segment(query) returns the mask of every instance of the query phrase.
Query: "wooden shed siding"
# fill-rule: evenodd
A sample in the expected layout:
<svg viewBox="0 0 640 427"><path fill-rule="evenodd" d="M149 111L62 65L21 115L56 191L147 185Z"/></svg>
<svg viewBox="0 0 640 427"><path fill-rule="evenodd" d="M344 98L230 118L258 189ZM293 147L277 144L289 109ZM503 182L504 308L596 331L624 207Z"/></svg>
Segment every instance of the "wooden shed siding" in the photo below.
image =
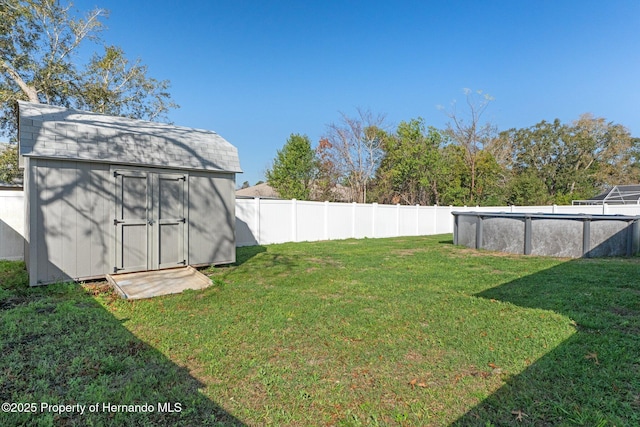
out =
<svg viewBox="0 0 640 427"><path fill-rule="evenodd" d="M31 158L27 160L30 165L30 172L25 183L30 189L26 207L30 226L35 232L28 234L38 240L28 244L25 259L28 265L32 285L51 283L56 281L77 280L99 277L112 272L115 260L113 245L115 240L113 222L115 211L115 183L108 164ZM234 174L189 171L188 184L188 264L195 265L229 263L235 261L235 219ZM168 172L157 168L139 168L146 171ZM29 266L31 258L38 264Z"/></svg>
<svg viewBox="0 0 640 427"><path fill-rule="evenodd" d="M30 252L30 243L32 226L35 222L31 214L31 200L30 193L27 191L24 198L24 212L25 216L24 235L25 240L24 253L24 258L27 268L30 264L31 255ZM23 160L25 169L23 186L24 190L28 189L33 181L32 174L33 176L33 170L29 165L37 160L26 158ZM30 278L34 277L30 270L28 270ZM30 284L33 285L33 284L30 279Z"/></svg>
<svg viewBox="0 0 640 427"><path fill-rule="evenodd" d="M189 179L189 224L188 247L189 263L193 265L226 263L235 262L235 181L234 174L195 172L190 172Z"/></svg>
<svg viewBox="0 0 640 427"><path fill-rule="evenodd" d="M31 285L62 280L79 279L104 275L110 267L110 245L113 238L112 229L109 225L112 203L111 198L113 191L109 178L109 166L104 164L38 159L31 159L32 179L29 204L30 214L33 219L31 226L37 229L31 235L36 237L38 241L33 242L37 262L36 271L29 275L36 281Z"/></svg>

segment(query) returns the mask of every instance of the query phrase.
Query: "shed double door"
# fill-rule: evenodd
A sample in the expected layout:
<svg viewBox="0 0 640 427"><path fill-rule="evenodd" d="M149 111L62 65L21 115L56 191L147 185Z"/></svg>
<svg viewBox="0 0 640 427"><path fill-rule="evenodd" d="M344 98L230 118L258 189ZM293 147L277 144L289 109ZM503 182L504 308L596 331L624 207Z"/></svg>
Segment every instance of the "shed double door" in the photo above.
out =
<svg viewBox="0 0 640 427"><path fill-rule="evenodd" d="M187 196L187 176L183 174L128 170L115 170L115 216L114 220L115 234L115 258L114 273L120 273L168 268L187 265L186 244L187 225L186 216Z"/></svg>

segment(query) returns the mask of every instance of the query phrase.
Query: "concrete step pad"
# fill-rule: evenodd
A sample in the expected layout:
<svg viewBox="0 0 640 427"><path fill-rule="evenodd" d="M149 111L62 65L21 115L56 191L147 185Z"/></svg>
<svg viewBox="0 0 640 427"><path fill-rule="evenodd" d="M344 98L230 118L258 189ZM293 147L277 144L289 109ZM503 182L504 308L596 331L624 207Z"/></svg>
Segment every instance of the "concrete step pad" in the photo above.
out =
<svg viewBox="0 0 640 427"><path fill-rule="evenodd" d="M107 280L120 296L125 299L141 299L170 294L180 293L186 289L204 289L212 284L211 280L191 266L177 268L130 273L107 275Z"/></svg>

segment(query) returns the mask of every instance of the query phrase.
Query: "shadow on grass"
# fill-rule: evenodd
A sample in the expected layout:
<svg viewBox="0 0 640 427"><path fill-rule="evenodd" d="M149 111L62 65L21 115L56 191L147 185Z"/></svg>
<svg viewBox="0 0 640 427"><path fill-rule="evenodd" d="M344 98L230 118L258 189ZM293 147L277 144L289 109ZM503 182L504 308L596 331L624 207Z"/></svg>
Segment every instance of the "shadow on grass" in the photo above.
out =
<svg viewBox="0 0 640 427"><path fill-rule="evenodd" d="M276 275L291 271L300 261L305 259L301 256L284 255L275 251L269 252L266 247L258 245L256 246L246 246L236 248L236 262L231 264L219 265L212 266L204 270L204 273L210 275L240 266L251 259L262 254L259 266L263 271L263 276Z"/></svg>
<svg viewBox="0 0 640 427"><path fill-rule="evenodd" d="M258 245L253 246L249 246L241 247L236 248L236 261L233 265L238 266L243 264L252 258L258 255L258 254L266 252L268 250L264 246Z"/></svg>
<svg viewBox="0 0 640 427"><path fill-rule="evenodd" d="M542 272L478 293L479 297L507 302L523 307L550 310L568 317L574 322L575 334L534 363L523 372L509 379L505 385L455 422L453 426L480 425L534 425L538 426L573 425L598 426L610 425L625 426L640 425L640 282L638 278L640 263L637 259L585 260L571 261Z"/></svg>
<svg viewBox="0 0 640 427"><path fill-rule="evenodd" d="M184 368L176 365L157 350L137 338L95 300L94 296L101 294L106 297L113 295L106 286L87 288L71 283L32 288L27 287L27 276L22 263L0 262L0 402L27 403L36 405L15 405L0 412L0 426L85 426L192 426L197 425L220 426L243 426L241 422L199 391L205 387ZM64 409L52 405L70 405Z"/></svg>

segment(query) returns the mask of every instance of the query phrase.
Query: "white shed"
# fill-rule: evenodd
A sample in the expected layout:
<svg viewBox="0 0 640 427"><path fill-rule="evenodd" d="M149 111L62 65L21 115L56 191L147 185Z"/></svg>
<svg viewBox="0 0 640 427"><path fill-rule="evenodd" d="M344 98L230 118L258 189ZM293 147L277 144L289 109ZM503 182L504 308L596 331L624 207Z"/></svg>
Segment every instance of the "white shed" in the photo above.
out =
<svg viewBox="0 0 640 427"><path fill-rule="evenodd" d="M110 116L40 104L19 102L19 130L20 160L25 169L25 260L32 286L60 281L100 278L107 274L161 269L187 265L200 266L235 262L235 174L241 172L237 149L215 132Z"/></svg>

